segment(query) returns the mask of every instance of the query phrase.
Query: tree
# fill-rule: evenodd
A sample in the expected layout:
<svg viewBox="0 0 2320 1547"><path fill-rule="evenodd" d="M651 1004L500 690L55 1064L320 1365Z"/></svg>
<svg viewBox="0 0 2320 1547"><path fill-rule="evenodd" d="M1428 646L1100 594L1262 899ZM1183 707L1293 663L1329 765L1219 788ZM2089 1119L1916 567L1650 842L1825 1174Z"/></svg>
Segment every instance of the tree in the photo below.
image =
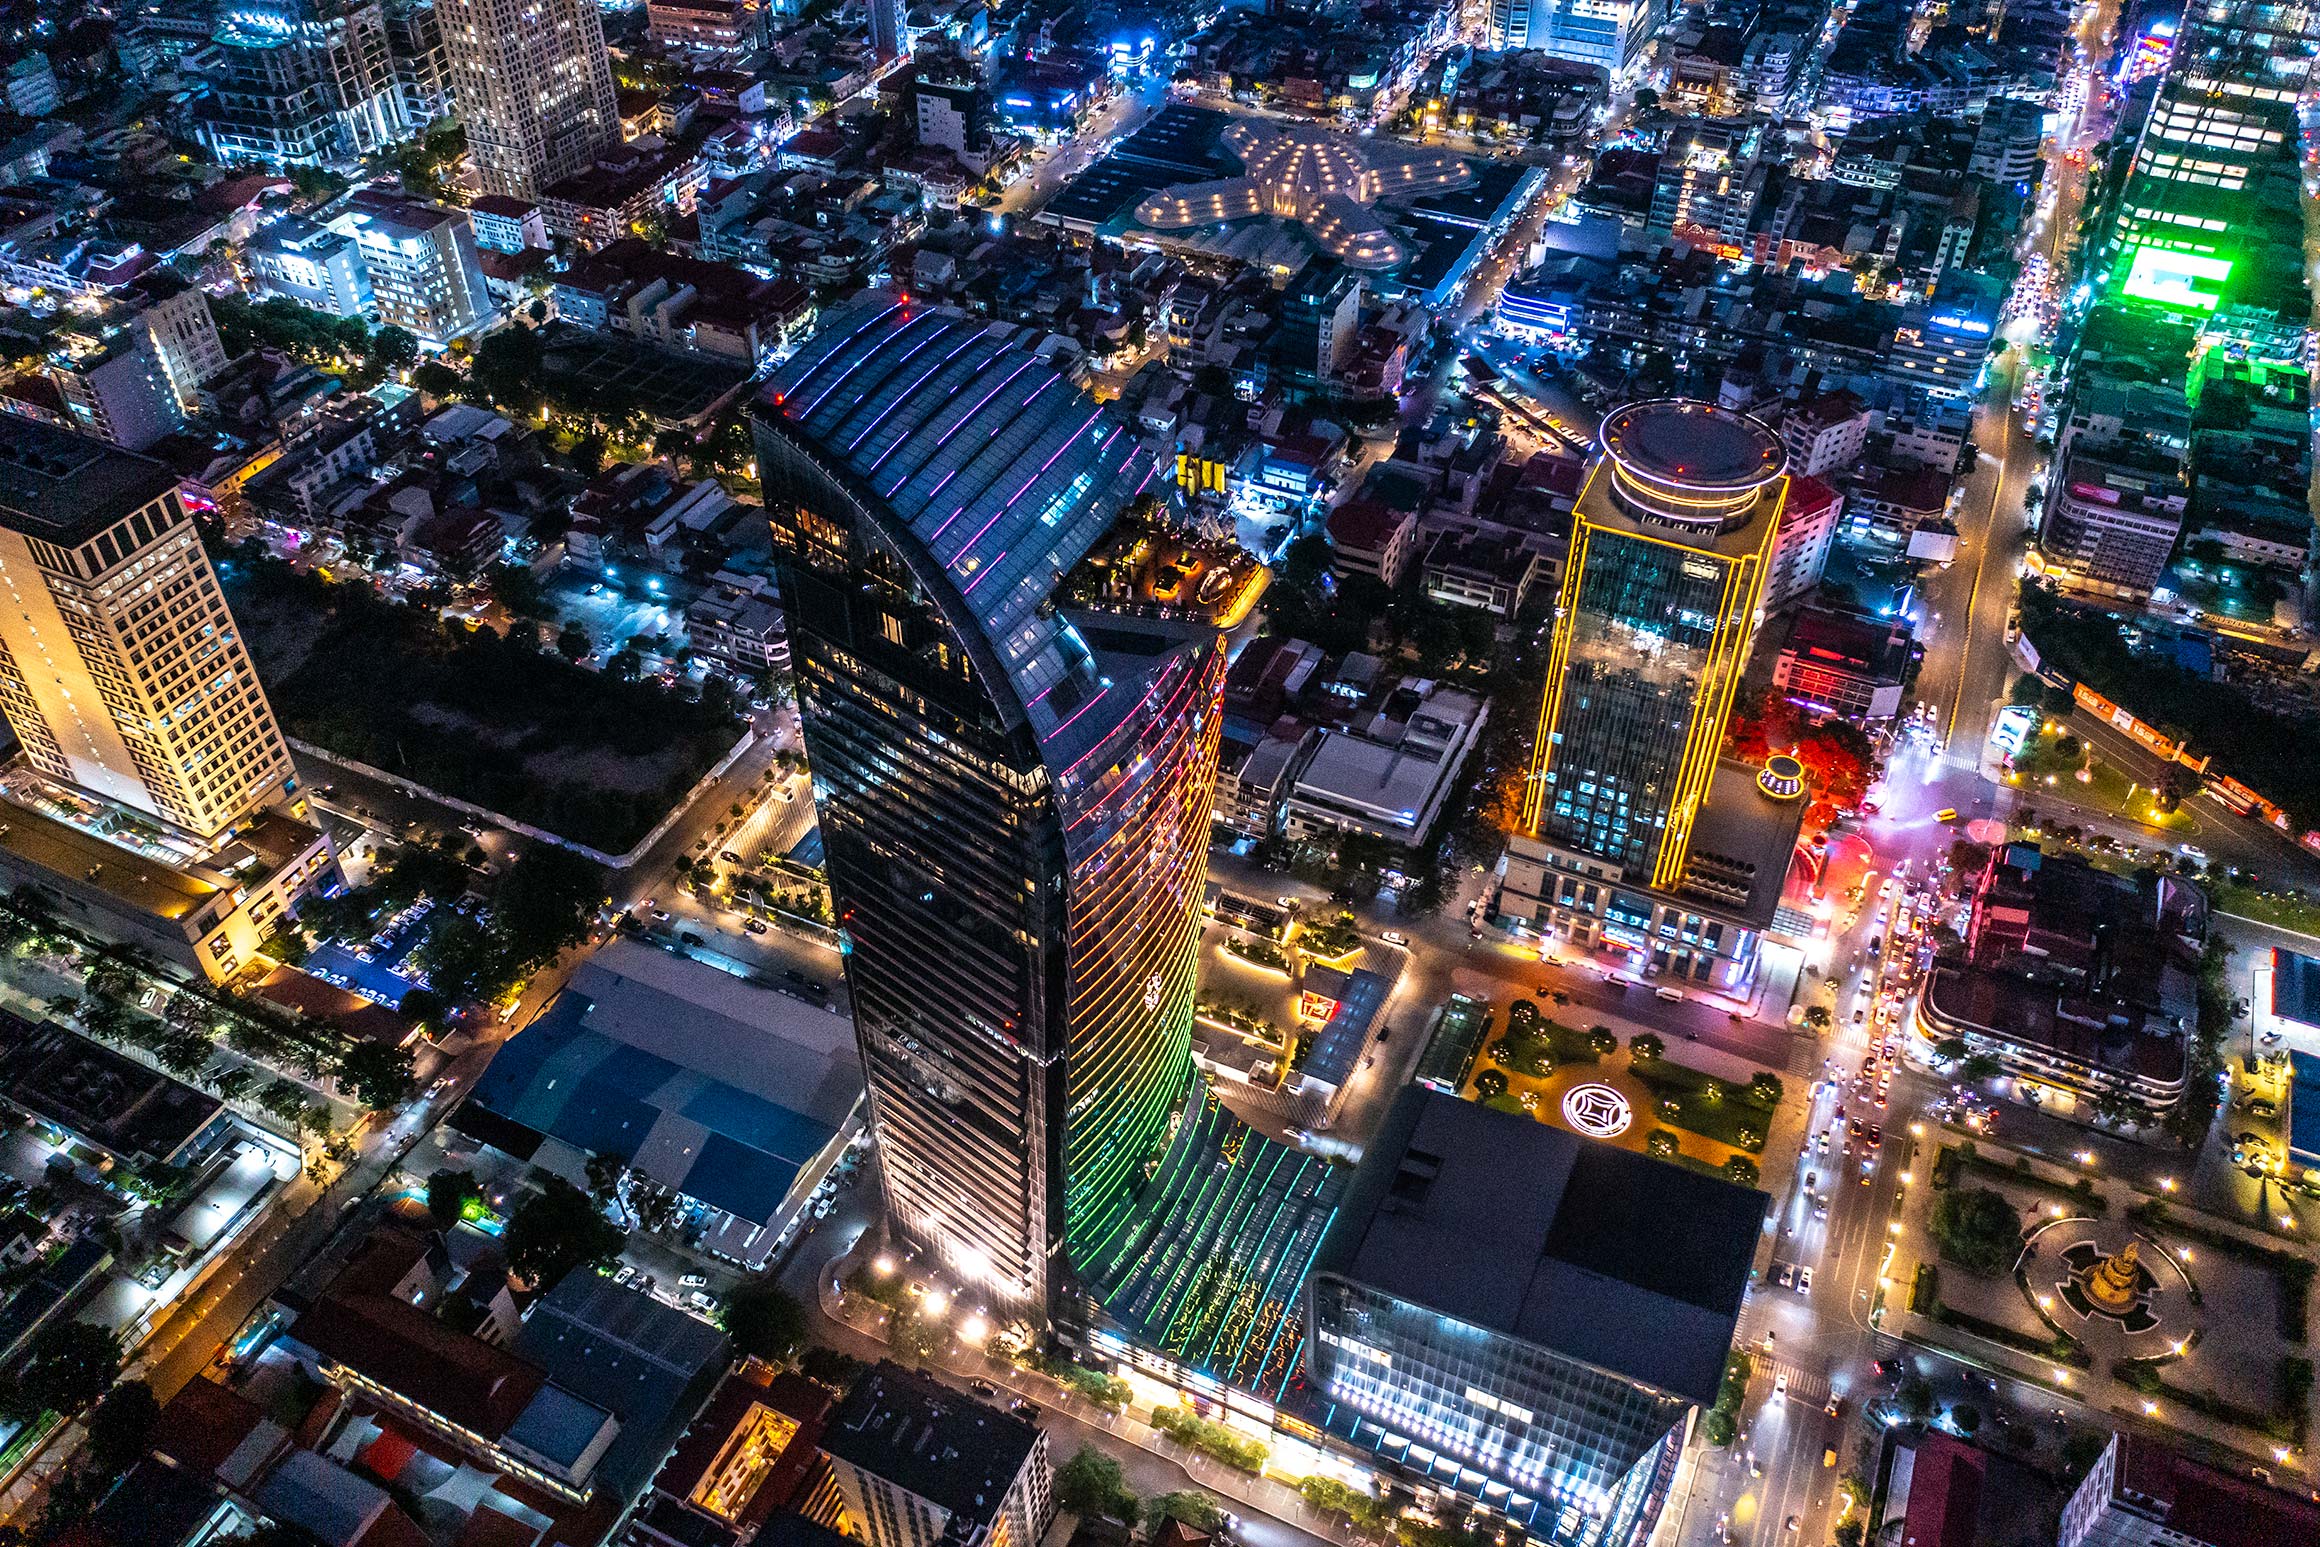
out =
<svg viewBox="0 0 2320 1547"><path fill-rule="evenodd" d="M1760 1181L1760 1171L1755 1162L1744 1156L1735 1155L1728 1158L1721 1169L1726 1179L1739 1185L1753 1187Z"/></svg>
<svg viewBox="0 0 2320 1547"><path fill-rule="evenodd" d="M466 385L465 379L456 371L441 362L431 360L415 366L411 377L412 385L427 397L440 401L458 396Z"/></svg>
<svg viewBox="0 0 2320 1547"><path fill-rule="evenodd" d="M1944 1257L1980 1276L1993 1277L2008 1271L2021 1247L2020 1220L2008 1199L1991 1188L1945 1190L1936 1200L1928 1226Z"/></svg>
<svg viewBox="0 0 2320 1547"><path fill-rule="evenodd" d="M1646 1138L1647 1153L1655 1157L1665 1159L1673 1158L1679 1152L1679 1139L1674 1131L1662 1128L1653 1130Z"/></svg>
<svg viewBox="0 0 2320 1547"><path fill-rule="evenodd" d="M1894 1399L1894 1408L1907 1421L1921 1423L1931 1416L1933 1400L1932 1387L1923 1379L1913 1375L1897 1389Z"/></svg>
<svg viewBox="0 0 2320 1547"><path fill-rule="evenodd" d="M592 915L608 898L608 883L602 866L557 844L534 844L502 879L493 909L493 921L506 938L509 951L524 969L547 963L564 950L587 941Z"/></svg>
<svg viewBox="0 0 2320 1547"><path fill-rule="evenodd" d="M406 1050L371 1041L357 1041L340 1057L337 1074L342 1088L351 1091L365 1107L375 1111L390 1111L408 1101L417 1089L411 1054Z"/></svg>
<svg viewBox="0 0 2320 1547"><path fill-rule="evenodd" d="M1220 1530L1225 1525L1225 1510L1212 1496L1196 1490L1181 1490L1164 1494L1152 1502L1152 1517L1156 1520L1175 1519L1196 1531L1210 1533Z"/></svg>
<svg viewBox="0 0 2320 1547"><path fill-rule="evenodd" d="M1982 1421L1978 1408L1968 1403L1959 1402L1951 1407L1949 1414L1951 1425L1963 1436L1970 1437L1978 1431Z"/></svg>
<svg viewBox="0 0 2320 1547"><path fill-rule="evenodd" d="M439 1229L448 1230L460 1219L468 1203L481 1197L479 1181L470 1171L443 1169L431 1174L426 1184L425 1201L429 1216Z"/></svg>
<svg viewBox="0 0 2320 1547"><path fill-rule="evenodd" d="M33 1417L46 1410L68 1417L75 1415L103 1396L116 1380L123 1359L119 1341L113 1333L87 1322L68 1321L51 1324L34 1337L25 1366L17 1375L10 1405L19 1417Z"/></svg>
<svg viewBox="0 0 2320 1547"><path fill-rule="evenodd" d="M526 1198L509 1219L504 1239L510 1271L544 1291L578 1268L611 1264L617 1259L626 1242L626 1233L606 1217L592 1198L560 1177L541 1172L541 1191Z"/></svg>
<svg viewBox="0 0 2320 1547"><path fill-rule="evenodd" d="M1807 1008L1804 1015L1805 1023L1816 1031L1825 1031L1833 1024L1833 1014L1827 1006L1816 1004Z"/></svg>
<svg viewBox="0 0 2320 1547"><path fill-rule="evenodd" d="M1381 1501L1365 1491L1356 1489L1332 1477L1314 1473L1298 1483L1298 1491L1308 1504L1318 1509L1333 1510L1346 1514L1354 1525L1366 1527L1375 1523L1382 1510Z"/></svg>
<svg viewBox="0 0 2320 1547"><path fill-rule="evenodd" d="M282 1078L275 1078L259 1091L257 1098L259 1105L272 1114L286 1121L296 1123L309 1105L305 1090L292 1081Z"/></svg>
<svg viewBox="0 0 2320 1547"><path fill-rule="evenodd" d="M1662 1057L1665 1051L1664 1041L1655 1034L1641 1033L1631 1038L1629 1046L1632 1060L1637 1063L1651 1063Z"/></svg>
<svg viewBox="0 0 2320 1547"><path fill-rule="evenodd" d="M939 1324L925 1314L916 1300L907 1299L890 1310L887 1333L890 1354L899 1362L907 1366L922 1366L933 1359L943 1346L944 1337Z"/></svg>
<svg viewBox="0 0 2320 1547"><path fill-rule="evenodd" d="M367 362L383 375L412 365L418 360L419 344L415 336L403 328L391 324L377 329L369 338L366 353Z"/></svg>
<svg viewBox="0 0 2320 1547"><path fill-rule="evenodd" d="M1863 1519L1856 1517L1849 1517L1836 1525L1833 1532L1834 1547L1863 1547L1866 1539L1866 1525Z"/></svg>
<svg viewBox="0 0 2320 1547"><path fill-rule="evenodd" d="M430 925L428 935L416 953L419 964L426 970L433 990L451 1003L469 1003L493 998L511 983L516 972L501 937L471 916L452 910L441 910Z"/></svg>
<svg viewBox="0 0 2320 1547"><path fill-rule="evenodd" d="M737 1351L777 1364L789 1361L804 1343L809 1329L805 1309L798 1299L769 1279L760 1278L740 1286L728 1296L723 1314L724 1326Z"/></svg>
<svg viewBox="0 0 2320 1547"><path fill-rule="evenodd" d="M1932 1052L1936 1059L1945 1063L1959 1062L1969 1056L1969 1047L1962 1036L1951 1035L1938 1039L1933 1043Z"/></svg>
<svg viewBox="0 0 2320 1547"><path fill-rule="evenodd" d="M618 1198L621 1180L627 1169L625 1161L614 1152L596 1152L588 1156L584 1167L588 1194L601 1205L613 1205Z"/></svg>
<svg viewBox="0 0 2320 1547"><path fill-rule="evenodd" d="M1769 1072L1760 1072L1751 1080L1749 1088L1751 1098L1759 1105L1770 1107L1779 1104L1784 1092L1783 1084L1777 1076Z"/></svg>
<svg viewBox="0 0 2320 1547"><path fill-rule="evenodd" d="M799 1372L808 1378L837 1389L847 1388L863 1367L862 1361L833 1348L814 1346L804 1350L799 1360Z"/></svg>
<svg viewBox="0 0 2320 1547"><path fill-rule="evenodd" d="M555 646L557 652L575 664L588 654L593 647L593 642L586 629L576 622L567 622L556 637Z"/></svg>
<svg viewBox="0 0 2320 1547"><path fill-rule="evenodd" d="M1598 1025L1590 1028L1588 1035L1588 1045L1591 1051L1599 1057L1606 1057L1613 1053L1617 1046L1617 1038L1608 1026Z"/></svg>
<svg viewBox="0 0 2320 1547"><path fill-rule="evenodd" d="M1138 1497L1125 1484L1123 1471L1118 1460L1084 1445L1055 1475L1056 1500L1061 1507L1078 1515L1111 1518L1133 1527L1141 1513Z"/></svg>
<svg viewBox="0 0 2320 1547"><path fill-rule="evenodd" d="M503 329L488 336L478 348L469 375L475 387L493 401L510 410L528 415L537 409L545 398L540 386L545 350L535 331L525 328Z"/></svg>
<svg viewBox="0 0 2320 1547"><path fill-rule="evenodd" d="M145 1380L128 1380L113 1386L90 1417L87 1427L92 1461L101 1470L114 1473L124 1471L144 1454L160 1407Z"/></svg>

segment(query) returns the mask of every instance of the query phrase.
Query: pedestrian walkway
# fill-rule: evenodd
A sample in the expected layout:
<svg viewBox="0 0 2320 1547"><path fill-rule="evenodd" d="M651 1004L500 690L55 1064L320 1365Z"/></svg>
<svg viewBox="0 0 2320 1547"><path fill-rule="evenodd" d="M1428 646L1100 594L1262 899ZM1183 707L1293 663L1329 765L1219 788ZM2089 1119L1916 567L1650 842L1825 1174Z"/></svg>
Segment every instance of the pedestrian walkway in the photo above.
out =
<svg viewBox="0 0 2320 1547"><path fill-rule="evenodd" d="M1175 1464L1200 1485L1223 1498L1325 1538L1349 1542L1359 1539L1343 1515L1314 1509L1293 1486L1269 1475L1253 1476L1182 1445L1131 1411L1112 1412L1049 1377L1027 1370L1018 1365L952 1345L937 1357L946 1372L985 1380L1004 1391L1039 1406L1065 1412L1079 1422L1115 1435ZM824 1315L867 1338L885 1343L885 1328L873 1317L858 1315L847 1305L839 1287L859 1251L870 1238L867 1232L853 1247L831 1259L816 1279L817 1297Z"/></svg>

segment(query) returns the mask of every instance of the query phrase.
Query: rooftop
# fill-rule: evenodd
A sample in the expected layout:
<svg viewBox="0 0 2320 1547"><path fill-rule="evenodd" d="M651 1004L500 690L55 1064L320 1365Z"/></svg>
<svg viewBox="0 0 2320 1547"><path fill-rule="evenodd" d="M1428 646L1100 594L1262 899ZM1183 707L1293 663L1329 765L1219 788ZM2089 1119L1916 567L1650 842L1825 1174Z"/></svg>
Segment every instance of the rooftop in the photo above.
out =
<svg viewBox="0 0 2320 1547"><path fill-rule="evenodd" d="M890 1361L882 1361L858 1377L825 1428L822 1443L829 1455L927 1500L952 1515L985 1524L993 1520L1007 1492L1039 1441L1039 1430L1029 1420L1006 1413Z"/></svg>
<svg viewBox="0 0 2320 1547"><path fill-rule="evenodd" d="M2198 1541L2216 1547L2271 1547L2284 1543L2320 1540L2320 1503L2202 1464L2165 1445L2121 1433L2115 1441L2120 1451L2114 1475L2114 1491L2141 1496L2146 1514L2155 1506L2172 1539Z"/></svg>
<svg viewBox="0 0 2320 1547"><path fill-rule="evenodd" d="M610 1412L620 1422L620 1432L595 1468L597 1477L624 1496L632 1497L642 1489L726 1364L726 1338L716 1327L596 1273L583 1271L568 1275L532 1309L517 1342L518 1352L544 1369L553 1385L592 1411ZM568 1428L574 1433L587 1422L583 1413Z"/></svg>
<svg viewBox="0 0 2320 1547"><path fill-rule="evenodd" d="M1422 1088L1403 1090L1363 1159L1314 1268L1692 1401L1711 1404L1720 1385L1768 1199L1763 1194L1535 1121Z"/></svg>
<svg viewBox="0 0 2320 1547"><path fill-rule="evenodd" d="M460 1113L463 1128L529 1159L521 1138L552 1136L586 1153L614 1153L665 1186L740 1218L762 1223L776 1215L800 1171L835 1135L861 1095L862 1074L848 1021L790 997L634 942L618 942L580 967L548 1010L501 1048ZM519 1132L473 1121L471 1107Z"/></svg>
<svg viewBox="0 0 2320 1547"><path fill-rule="evenodd" d="M25 535L71 548L177 486L177 477L166 464L97 439L13 415L0 418L0 524Z"/></svg>

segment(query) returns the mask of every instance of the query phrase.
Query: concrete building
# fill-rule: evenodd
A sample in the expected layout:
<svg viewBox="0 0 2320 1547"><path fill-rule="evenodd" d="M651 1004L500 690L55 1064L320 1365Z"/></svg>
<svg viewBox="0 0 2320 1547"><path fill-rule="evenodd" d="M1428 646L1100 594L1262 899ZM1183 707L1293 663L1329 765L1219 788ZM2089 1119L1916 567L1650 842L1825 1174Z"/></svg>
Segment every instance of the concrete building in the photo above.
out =
<svg viewBox="0 0 2320 1547"><path fill-rule="evenodd" d="M2278 1489L2243 1475L2204 1465L2154 1440L2123 1432L2115 1434L2064 1509L2056 1547L2274 1547L2284 1543L2320 1541L2320 1502Z"/></svg>
<svg viewBox="0 0 2320 1547"><path fill-rule="evenodd" d="M1776 659L1772 684L1808 713L1830 714L1856 724L1872 724L1896 717L1917 651L1906 619L1870 617L1853 611L1808 607L1798 613Z"/></svg>
<svg viewBox="0 0 2320 1547"><path fill-rule="evenodd" d="M2123 599L2146 598L2163 575L2182 532L2190 495L2181 465L2163 454L2136 452L2122 448L2107 453L2082 449L2071 452L2055 482L2038 544L2048 571L2068 585Z"/></svg>
<svg viewBox="0 0 2320 1547"><path fill-rule="evenodd" d="M406 329L428 345L440 347L489 323L495 312L468 216L454 208L368 188L355 194L329 225L353 239L370 281L376 320Z"/></svg>
<svg viewBox="0 0 2320 1547"><path fill-rule="evenodd" d="M1975 885L1964 962L1935 966L1918 1001L1913 1031L1921 1060L1946 1044L1995 1057L2005 1072L2000 1087L2024 1102L2071 1116L2120 1105L2156 1120L2180 1105L2188 1075L2188 1029L2196 1022L2198 957L2208 927L2206 897L2189 883L2146 872L2144 880L2113 876L2073 857L2043 855L2035 845L2019 842L1996 849Z"/></svg>
<svg viewBox="0 0 2320 1547"><path fill-rule="evenodd" d="M1493 0L1489 10L1489 40L1493 51L1537 50L1555 58L1599 66L1615 77L1635 66L1666 14L1658 0Z"/></svg>
<svg viewBox="0 0 2320 1547"><path fill-rule="evenodd" d="M297 215L283 215L253 236L246 249L246 261L262 295L285 298L307 308L341 318L367 317L374 303L368 271L354 237Z"/></svg>
<svg viewBox="0 0 2320 1547"><path fill-rule="evenodd" d="M102 332L64 332L47 358L45 373L58 390L77 429L132 451L142 451L183 426L185 413L169 381L153 338L139 327L117 326Z"/></svg>
<svg viewBox="0 0 2320 1547"><path fill-rule="evenodd" d="M1365 832L1412 848L1422 843L1443 806L1487 716L1487 706L1468 693L1436 688L1409 710L1405 721L1392 720L1389 709L1373 717L1361 731L1325 731L1284 804L1284 824L1290 836L1302 839L1332 832Z"/></svg>
<svg viewBox="0 0 2320 1547"><path fill-rule="evenodd" d="M541 206L529 200L494 194L477 196L468 207L477 245L481 249L508 254L519 254L532 249L550 248L550 236Z"/></svg>
<svg viewBox="0 0 2320 1547"><path fill-rule="evenodd" d="M1761 607L1770 615L1814 593L1824 577L1833 540L1844 511L1844 496L1817 477L1792 476L1782 510L1766 575Z"/></svg>
<svg viewBox="0 0 2320 1547"><path fill-rule="evenodd" d="M438 0L437 9L452 67L454 90L467 131L471 159L485 192L521 198L534 198L549 186L592 165L598 155L620 139L619 121L600 11L594 0Z"/></svg>
<svg viewBox="0 0 2320 1547"><path fill-rule="evenodd" d="M1870 416L1866 405L1849 392L1822 393L1797 405L1780 419L1779 434L1788 452L1791 473L1819 478L1834 474L1841 478L1857 465L1867 442Z"/></svg>
<svg viewBox="0 0 2320 1547"><path fill-rule="evenodd" d="M1340 576L1358 573L1375 577L1390 589L1396 587L1417 547L1418 523L1415 512L1394 509L1376 500L1356 498L1332 509L1327 525L1333 553L1332 566Z"/></svg>
<svg viewBox="0 0 2320 1547"><path fill-rule="evenodd" d="M202 105L202 129L220 160L230 164L349 166L408 135L412 127L404 112L402 88L396 79L385 18L379 0L260 0L218 8L217 27L209 47L200 51L211 87Z"/></svg>
<svg viewBox="0 0 2320 1547"><path fill-rule="evenodd" d="M859 1376L828 1420L821 1439L847 1504L847 1514L867 1547L1036 1547L1054 1517L1053 1473L1047 1433L1028 1420L975 1400L923 1374L884 1360Z"/></svg>

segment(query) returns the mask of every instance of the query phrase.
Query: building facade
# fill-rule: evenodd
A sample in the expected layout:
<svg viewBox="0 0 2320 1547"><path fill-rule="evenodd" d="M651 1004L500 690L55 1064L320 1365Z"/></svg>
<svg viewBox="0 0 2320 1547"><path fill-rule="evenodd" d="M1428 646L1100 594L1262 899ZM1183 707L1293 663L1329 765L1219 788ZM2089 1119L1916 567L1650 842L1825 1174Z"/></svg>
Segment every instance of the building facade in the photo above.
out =
<svg viewBox="0 0 2320 1547"><path fill-rule="evenodd" d="M32 768L206 839L213 838L289 788L294 775L281 734L195 528L179 500L175 475L164 465L67 432L25 422L0 441L0 702Z"/></svg>
<svg viewBox="0 0 2320 1547"><path fill-rule="evenodd" d="M443 205L368 189L354 195L330 227L352 238L368 278L376 321L404 328L429 345L441 346L486 324L495 310L466 213Z"/></svg>
<svg viewBox="0 0 2320 1547"><path fill-rule="evenodd" d="M1490 8L1490 47L1496 51L1538 50L1551 57L1599 66L1616 77L1636 65L1664 16L1659 0L1494 0Z"/></svg>
<svg viewBox="0 0 2320 1547"><path fill-rule="evenodd" d="M221 8L213 49L202 56L215 62L203 128L220 160L273 166L350 164L408 135L411 127L395 71L385 16L377 0L259 0Z"/></svg>
<svg viewBox="0 0 2320 1547"><path fill-rule="evenodd" d="M1429 1089L1402 1091L1364 1156L1309 1278L1308 1377L1329 1405L1329 1431L1428 1479L1479 1473L1510 1521L1561 1547L1629 1547L1648 1538L1664 1505L1695 1407L1712 1404L1721 1381L1767 1200L1765 1195Z"/></svg>
<svg viewBox="0 0 2320 1547"><path fill-rule="evenodd" d="M284 215L255 235L246 248L245 259L260 291L339 318L367 317L374 303L368 272L354 237L296 215Z"/></svg>
<svg viewBox="0 0 2320 1547"><path fill-rule="evenodd" d="M833 898L850 946L847 965L893 1230L1004 1314L1046 1318L1067 1302L1070 1259L1120 1231L1192 1081L1189 1033L1207 833L1218 755L1224 658L1215 627L1195 620L1078 620L1055 605L1059 580L1164 471L1126 423L1092 402L1018 333L872 291L824 314L818 331L773 375L754 418Z"/></svg>
<svg viewBox="0 0 2320 1547"><path fill-rule="evenodd" d="M592 165L599 153L620 141L619 119L599 8L590 0L439 0L437 11L451 67L452 86L468 136L471 160L485 193L533 199L549 186Z"/></svg>

